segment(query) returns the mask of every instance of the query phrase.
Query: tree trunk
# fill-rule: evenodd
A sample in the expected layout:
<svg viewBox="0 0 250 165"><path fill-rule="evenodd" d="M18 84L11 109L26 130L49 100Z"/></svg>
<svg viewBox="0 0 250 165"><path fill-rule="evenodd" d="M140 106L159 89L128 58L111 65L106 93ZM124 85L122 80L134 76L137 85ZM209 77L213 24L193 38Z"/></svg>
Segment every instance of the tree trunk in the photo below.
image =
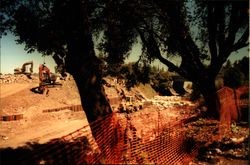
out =
<svg viewBox="0 0 250 165"><path fill-rule="evenodd" d="M85 29L85 31L80 32L76 34L73 33L70 37L68 43L68 53L65 60L66 68L69 73L73 76L77 85L78 89L81 99L81 103L86 115L88 122L91 123L95 122L96 120L105 116L112 113L112 110L107 97L105 93L104 88L102 85L102 71L100 67L100 60L96 56L94 50L94 46L91 34ZM112 123L112 121L109 117L110 120L105 121L105 127L102 129L98 129L98 132L94 126L90 125L93 137L96 141L99 148L105 154L103 146L104 139L107 139L107 130Z"/></svg>
<svg viewBox="0 0 250 165"><path fill-rule="evenodd" d="M208 109L207 110L207 114L206 112L207 117L212 118L219 119L219 102L218 97L216 91L215 83L215 79L210 79L208 80L203 81L199 84L199 88L200 90L202 95L203 95L205 102L206 105Z"/></svg>
<svg viewBox="0 0 250 165"><path fill-rule="evenodd" d="M93 137L98 145L99 149L103 155L106 155L108 151L105 150L106 143L109 137L108 138L107 130L110 130L110 127L112 127L112 118L105 118L105 121L101 121L103 122L98 126L90 124L105 116L112 113L112 110L105 92L101 82L102 78L101 74L101 70L99 70L97 57L82 64L81 68L75 67L74 72L70 72L74 78L77 85L80 96L83 109L85 113L90 126Z"/></svg>
<svg viewBox="0 0 250 165"><path fill-rule="evenodd" d="M79 92L81 98L81 102L84 110L86 114L87 118L90 123L95 121L100 117L104 116L111 113L112 111L103 87L101 83L102 78L100 74L100 70L98 71L97 65L96 67L93 60L92 64L91 65L91 61L86 65L88 66L82 66L82 69L77 72L78 73L73 74L73 76L76 82Z"/></svg>

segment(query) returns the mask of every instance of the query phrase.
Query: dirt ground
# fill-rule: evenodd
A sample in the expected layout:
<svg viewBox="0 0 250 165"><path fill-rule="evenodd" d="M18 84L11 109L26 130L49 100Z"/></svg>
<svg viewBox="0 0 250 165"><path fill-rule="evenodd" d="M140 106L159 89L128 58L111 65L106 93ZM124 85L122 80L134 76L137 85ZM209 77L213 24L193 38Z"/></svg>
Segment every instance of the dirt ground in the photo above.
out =
<svg viewBox="0 0 250 165"><path fill-rule="evenodd" d="M67 108L62 110L48 113L42 112L47 110L81 104L80 99L76 85L72 77L66 80L67 81L61 80L62 85L49 88L49 96L35 93L31 90L38 86L38 80L36 76L30 81L26 81L25 77L14 76L16 82L10 83L1 83L0 98L1 98L0 105L1 109L0 112L0 116L18 115L23 113L23 119L11 121L0 121L0 148L8 148L6 147L16 148L24 145L29 142L44 143L52 139L61 137L77 130L88 124L87 120L83 111L74 112ZM144 128L144 133L151 132L153 131L149 123L147 129L142 122L147 119L154 127L156 122L157 124L158 110L167 108L159 105L151 105L151 106L140 111L139 111L129 115L133 116L131 120L141 133L140 129ZM175 120L179 115L179 111L169 111L171 110L163 112L165 113L161 117L168 121L172 119ZM108 97L117 97L117 91L112 87L104 87ZM117 85L116 88L122 89L128 93L133 94L139 91L139 87L129 92L125 89L123 85ZM121 120L126 119L123 114L118 114ZM153 97L147 88L147 96ZM109 83L113 83L111 79ZM142 136L140 133L138 136ZM117 104L115 106L117 109Z"/></svg>
<svg viewBox="0 0 250 165"><path fill-rule="evenodd" d="M49 96L34 93L32 90L38 86L38 78L36 77L32 80L27 81L24 77L20 77L22 81L18 81L9 83L0 83L0 116L18 115L23 113L23 119L11 121L0 121L0 148L16 148L24 146L28 143L38 143L43 144L53 139L61 137L77 130L88 124L84 111L72 111L66 108L62 110L46 113L43 110L53 109L81 104L79 95L74 81L71 77L65 81L61 81L62 85L49 88ZM220 141L216 141L213 135L217 133L217 123L213 121L202 119L197 119L196 121L189 123L184 127L189 133L186 137L192 139L204 146L199 153L196 161L189 164L219 164L223 164L234 161L234 164L245 164L249 162L246 160L248 151L247 146L249 135L249 130L248 126L234 126L231 134L226 136ZM145 99L153 104L140 111L130 114L132 124L137 128L138 138L147 134L153 134L153 130L159 118L165 122L170 122L180 120L191 114L188 110L186 115L184 110L180 111L180 107L186 107L195 108L196 105L177 97L160 97L148 91L143 93L145 86L142 88L135 88L130 94L140 91L142 95L151 96ZM108 97L118 97L116 90L112 87L105 87ZM119 113L121 121L126 119L125 114ZM240 151L238 159L232 152ZM243 139L240 144L236 145L233 143ZM115 88L122 89L123 85L119 85ZM151 124L144 125L144 121ZM230 157L229 161L223 158ZM173 109L173 105L178 107ZM19 76L14 78L18 80ZM215 161L219 159L224 161Z"/></svg>
<svg viewBox="0 0 250 165"><path fill-rule="evenodd" d="M240 121L236 123L232 123L230 130L226 133L221 134L219 128L220 122L216 120L209 119L201 117L195 118L197 119L186 124L183 128L185 130L187 139L190 139L200 146L199 150L196 157L189 165L208 165L212 164L219 165L249 165L249 126L248 122Z"/></svg>
<svg viewBox="0 0 250 165"><path fill-rule="evenodd" d="M67 109L58 112L44 113L43 110L56 108L63 107L71 105L80 105L80 98L76 87L73 80L62 81L62 86L57 86L53 88L49 88L49 96L38 94L31 91L32 88L36 88L38 86L38 82L35 79L34 82L25 82L17 83L1 84L0 96L1 96L0 106L1 108L0 112L0 116L14 115L23 114L23 119L19 120L9 121L0 121L0 148L4 148L9 147L15 148L23 145L28 142L34 142L43 143L52 139L57 138L70 133L82 127L87 124L87 120L83 111L73 112L71 110Z"/></svg>

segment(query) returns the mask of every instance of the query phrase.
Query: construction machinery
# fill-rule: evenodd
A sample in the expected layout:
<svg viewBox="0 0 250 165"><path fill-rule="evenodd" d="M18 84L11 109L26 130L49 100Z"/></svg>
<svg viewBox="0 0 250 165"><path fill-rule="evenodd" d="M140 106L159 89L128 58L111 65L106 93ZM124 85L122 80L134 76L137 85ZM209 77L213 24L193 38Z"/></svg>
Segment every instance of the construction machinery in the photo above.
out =
<svg viewBox="0 0 250 165"><path fill-rule="evenodd" d="M54 87L56 85L63 85L57 82L57 80L58 76L55 74L51 73L49 68L46 66L44 65L46 64L41 64L39 67L39 85L38 89L39 93L43 94L45 91L46 90L47 90L46 94L48 94L49 90L48 91L48 87Z"/></svg>
<svg viewBox="0 0 250 165"><path fill-rule="evenodd" d="M133 113L131 112L135 111L139 110L143 108L143 106L141 102L137 102L133 96L125 96L124 99L123 98L119 106L119 108L120 112Z"/></svg>
<svg viewBox="0 0 250 165"><path fill-rule="evenodd" d="M25 62L22 66L21 68L15 68L14 70L14 74L24 74L28 76L29 78L30 76L33 72L33 61L27 61L29 62Z"/></svg>

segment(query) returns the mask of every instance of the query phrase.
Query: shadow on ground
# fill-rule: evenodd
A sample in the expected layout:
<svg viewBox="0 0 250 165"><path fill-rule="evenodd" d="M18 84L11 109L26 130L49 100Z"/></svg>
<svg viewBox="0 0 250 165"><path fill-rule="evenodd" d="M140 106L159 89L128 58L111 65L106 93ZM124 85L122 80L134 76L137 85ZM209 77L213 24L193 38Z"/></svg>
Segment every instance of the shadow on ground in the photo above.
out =
<svg viewBox="0 0 250 165"><path fill-rule="evenodd" d="M67 142L63 141L60 139L56 139L52 140L49 142L44 144L32 143L27 143L25 146L14 149L12 148L4 148L0 149L0 164L3 165L59 165L71 165L78 164L80 160L78 159L81 158L81 163L85 164L88 162L82 162L87 155L91 150L89 143L86 137L81 137L76 139L75 138L74 142Z"/></svg>

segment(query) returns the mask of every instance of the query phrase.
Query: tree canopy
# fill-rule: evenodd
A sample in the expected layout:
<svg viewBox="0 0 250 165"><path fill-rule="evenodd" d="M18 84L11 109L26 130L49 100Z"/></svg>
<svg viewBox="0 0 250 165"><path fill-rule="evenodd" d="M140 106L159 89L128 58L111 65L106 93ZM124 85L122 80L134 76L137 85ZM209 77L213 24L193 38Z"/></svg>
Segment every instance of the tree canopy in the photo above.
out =
<svg viewBox="0 0 250 165"><path fill-rule="evenodd" d="M103 54L104 58L111 67L122 64L124 60L129 54L134 43L141 41L142 51L141 60L149 63L156 59L160 60L164 64L171 70L176 72L187 79L193 82L202 93L211 110L209 114L215 114L215 100L213 98L216 90L214 81L222 66L233 52L249 45L249 2L245 0L220 1L208 0L201 1L197 0L192 1L188 0L183 1L175 0L168 1L164 0L151 1L131 0L115 1L117 0L80 0L72 1L68 0L64 1L56 0L25 0L19 1L1 1L1 10L0 15L1 23L1 27L0 31L2 36L8 30L14 33L18 37L18 43L23 43L27 46L24 48L29 52L37 50L45 55L52 55L57 64L64 63L67 71L71 73L76 80L81 96L89 99L82 99L83 104L87 112L89 119L94 120L99 116L110 112L110 107L105 99L105 95L100 84L102 75L100 58L96 55L94 37L100 37L97 47ZM100 108L99 104L100 100L96 91L99 91L104 105L109 108ZM181 64L176 64L172 62L173 57L181 59ZM93 91L87 91L84 86L90 86ZM94 113L90 110L99 109Z"/></svg>
<svg viewBox="0 0 250 165"><path fill-rule="evenodd" d="M191 81L199 88L209 106L209 114L214 115L216 114L216 96L215 79L222 66L233 52L249 45L249 2L244 0L238 1L161 1L152 1L141 4L141 1L137 1L140 8L136 8L133 15L135 20L137 20L137 31L141 39L146 55L152 59L158 59L172 70L178 73L182 76ZM174 64L171 60L172 56L181 58L181 64L179 65Z"/></svg>
<svg viewBox="0 0 250 165"><path fill-rule="evenodd" d="M224 65L221 71L222 76L223 74L224 81L224 85L235 89L241 86L242 85L248 85L249 83L249 57L244 57L240 60L238 60L231 64L231 63L229 60L227 61L225 67Z"/></svg>

